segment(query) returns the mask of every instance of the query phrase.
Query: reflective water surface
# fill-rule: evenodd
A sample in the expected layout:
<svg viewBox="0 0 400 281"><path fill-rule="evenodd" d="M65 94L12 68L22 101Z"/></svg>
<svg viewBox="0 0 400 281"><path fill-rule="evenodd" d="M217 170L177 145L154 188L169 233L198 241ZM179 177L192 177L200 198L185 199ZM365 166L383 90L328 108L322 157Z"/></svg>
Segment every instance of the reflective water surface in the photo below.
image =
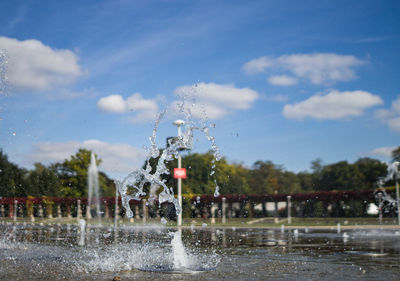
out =
<svg viewBox="0 0 400 281"><path fill-rule="evenodd" d="M370 229L366 230L326 231L300 228L295 230L244 228L184 228L181 234L185 253L182 252L180 237L176 235L178 230L159 225L145 227L121 226L116 229L110 226L87 225L83 228L77 224L54 224L50 225L4 224L0 225L0 280L111 280L116 276L120 276L122 280L286 280L331 280L335 279L352 280L398 280L400 273L400 230L390 230ZM185 264L181 269L176 266L178 256L186 255L183 260L178 260L178 264Z"/></svg>

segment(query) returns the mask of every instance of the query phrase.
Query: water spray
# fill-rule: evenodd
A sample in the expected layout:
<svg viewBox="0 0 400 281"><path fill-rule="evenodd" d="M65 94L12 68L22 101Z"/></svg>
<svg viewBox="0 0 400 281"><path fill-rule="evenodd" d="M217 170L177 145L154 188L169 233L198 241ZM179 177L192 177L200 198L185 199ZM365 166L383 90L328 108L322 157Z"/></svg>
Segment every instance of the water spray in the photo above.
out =
<svg viewBox="0 0 400 281"><path fill-rule="evenodd" d="M215 125L208 125L205 113L199 122L192 119L191 107L186 105L184 96L182 100L178 105L178 112L184 114L185 118L180 122L178 127L179 133L177 138L168 139L168 145L161 153L156 144L157 133L160 122L166 114L166 110L162 111L156 119L152 134L149 138L151 144L147 149L146 165L145 168L140 168L133 171L121 181L115 181L121 197L122 204L126 211L126 217L131 218L134 216L129 203L132 200L140 200L148 194L144 190L146 186L151 186L149 196L155 198L155 189L161 187L162 191L158 195L158 201L160 205L165 202L173 203L178 217L182 211L182 204L179 199L175 198L173 188L166 185L166 180L162 179L162 175L166 175L171 174L166 164L179 157L179 151L192 148L194 131L198 131L202 132L210 143L214 158L212 162L212 166L211 175L213 176L215 172L215 163L222 158L214 137L210 134L209 129L215 127ZM219 196L219 187L214 175L215 191L213 196ZM151 167L150 162L151 158L156 159L158 158L155 170Z"/></svg>

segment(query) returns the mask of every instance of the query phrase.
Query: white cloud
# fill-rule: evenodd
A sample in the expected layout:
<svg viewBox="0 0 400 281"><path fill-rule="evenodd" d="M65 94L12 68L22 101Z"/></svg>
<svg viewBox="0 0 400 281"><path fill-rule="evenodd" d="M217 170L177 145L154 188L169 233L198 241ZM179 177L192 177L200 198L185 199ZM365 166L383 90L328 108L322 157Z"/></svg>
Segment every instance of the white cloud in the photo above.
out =
<svg viewBox="0 0 400 281"><path fill-rule="evenodd" d="M252 60L244 64L243 69L246 73L251 74L261 73L269 69L272 71L287 71L298 78L301 78L309 81L314 84L321 84L330 83L338 81L348 81L356 78L354 70L355 67L365 64L366 62L351 55L342 55L331 53L317 53L313 54L300 54L284 55L274 58L263 57Z"/></svg>
<svg viewBox="0 0 400 281"><path fill-rule="evenodd" d="M158 106L156 101L151 99L145 99L138 93L134 93L129 97L125 100L121 95L112 95L102 98L98 101L97 105L99 109L105 112L118 113L123 113L134 112L137 114L134 116L129 118L129 120L135 123L145 122L154 119L158 112Z"/></svg>
<svg viewBox="0 0 400 281"><path fill-rule="evenodd" d="M180 98L180 100L176 100L171 103L172 114L176 114L183 97L186 101L185 108L190 110L193 117L200 118L206 116L211 119L218 119L223 117L235 110L244 110L250 108L254 102L259 96L257 92L248 88L237 88L231 84L199 83L198 84L181 86L175 89L174 94ZM97 104L98 108L105 112L125 114L131 112L137 113L127 118L131 123L137 123L156 120L155 119L158 114L158 106L156 100L150 99L144 99L138 92L125 99L120 95L111 95L100 99Z"/></svg>
<svg viewBox="0 0 400 281"><path fill-rule="evenodd" d="M11 88L17 91L25 90L32 91L43 91L48 90L56 86L69 84L84 73L78 63L78 58L75 53L69 50L57 50L45 45L41 42L35 39L20 41L16 39L4 37L0 36L0 49L6 49L9 58L8 69L8 81Z"/></svg>
<svg viewBox="0 0 400 281"><path fill-rule="evenodd" d="M194 117L203 117L204 113L211 119L217 119L225 116L233 110L244 110L250 108L259 95L256 91L248 88L237 88L232 84L199 83L194 85L187 85L179 87L175 90L175 95L181 97L188 97L194 100L194 105L190 104L186 104L191 110Z"/></svg>
<svg viewBox="0 0 400 281"><path fill-rule="evenodd" d="M368 154L382 156L387 157L391 157L392 155L392 151L397 148L395 147L382 147L374 149L373 150L368 153Z"/></svg>
<svg viewBox="0 0 400 281"><path fill-rule="evenodd" d="M100 170L110 173L129 173L134 168L139 166L144 159L144 151L138 149L128 144L112 144L97 140L87 140L82 142L74 141L57 143L53 142L43 142L35 144L33 151L28 157L31 163L37 162L46 163L60 162L66 159L68 159L77 152L79 148L85 148L93 151L103 160L100 166Z"/></svg>
<svg viewBox="0 0 400 281"><path fill-rule="evenodd" d="M292 77L285 75L275 75L271 76L267 79L270 84L281 86L290 86L294 85L298 83L298 79L294 77Z"/></svg>
<svg viewBox="0 0 400 281"><path fill-rule="evenodd" d="M242 68L244 72L246 72L248 74L256 74L265 71L266 68L270 68L274 66L275 62L275 60L274 59L263 56L264 57L257 58L250 61L244 64Z"/></svg>
<svg viewBox="0 0 400 281"><path fill-rule="evenodd" d="M386 109L382 109L375 111L375 116L384 123L388 125L390 129L394 130L392 131L400 132L400 96L398 96L398 98L392 102L391 108L387 110Z"/></svg>
<svg viewBox="0 0 400 281"><path fill-rule="evenodd" d="M8 77L7 76L7 64L8 58L6 53L4 50L0 49L0 94L6 94L7 84Z"/></svg>
<svg viewBox="0 0 400 281"><path fill-rule="evenodd" d="M288 104L284 106L283 113L284 116L289 119L293 119L302 120L308 117L309 118L324 120L334 120L363 115L364 110L374 106L383 104L382 99L378 96L365 91L348 91L342 92L335 90L331 90L327 95L319 94L312 96L306 100L295 104Z"/></svg>
<svg viewBox="0 0 400 281"><path fill-rule="evenodd" d="M133 111L146 111L157 112L158 108L157 103L153 100L149 99L145 99L138 93L136 93L132 95L126 100L126 102L128 110Z"/></svg>
<svg viewBox="0 0 400 281"><path fill-rule="evenodd" d="M127 112L127 107L126 103L121 95L109 95L111 96L104 97L99 100L97 104L98 108L103 111L106 112L119 113L123 113Z"/></svg>

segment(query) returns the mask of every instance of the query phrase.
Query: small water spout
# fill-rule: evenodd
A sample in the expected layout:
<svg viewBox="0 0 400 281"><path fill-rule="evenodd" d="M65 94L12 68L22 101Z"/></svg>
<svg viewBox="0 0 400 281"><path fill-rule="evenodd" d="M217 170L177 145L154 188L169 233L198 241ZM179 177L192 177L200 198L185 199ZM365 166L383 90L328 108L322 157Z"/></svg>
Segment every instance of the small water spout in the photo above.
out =
<svg viewBox="0 0 400 281"><path fill-rule="evenodd" d="M78 244L79 246L83 246L85 245L86 225L86 221L83 219L79 219L78 224L79 222L79 229L78 234L79 232Z"/></svg>
<svg viewBox="0 0 400 281"><path fill-rule="evenodd" d="M179 270L183 269L188 268L189 262L189 260L184 247L182 240L182 230L178 228L178 231L176 231L172 240L171 243L173 255L173 265L175 270Z"/></svg>
<svg viewBox="0 0 400 281"><path fill-rule="evenodd" d="M98 174L98 169L97 167L95 154L92 151L91 155L91 159L90 164L88 170L88 198L87 213L87 218L91 218L91 213L90 213L93 202L93 200L96 205L96 216L100 217L101 215L100 208L100 204L99 199L100 201Z"/></svg>
<svg viewBox="0 0 400 281"><path fill-rule="evenodd" d="M342 236L343 240L343 243L347 243L349 239L350 236L345 232L344 232Z"/></svg>

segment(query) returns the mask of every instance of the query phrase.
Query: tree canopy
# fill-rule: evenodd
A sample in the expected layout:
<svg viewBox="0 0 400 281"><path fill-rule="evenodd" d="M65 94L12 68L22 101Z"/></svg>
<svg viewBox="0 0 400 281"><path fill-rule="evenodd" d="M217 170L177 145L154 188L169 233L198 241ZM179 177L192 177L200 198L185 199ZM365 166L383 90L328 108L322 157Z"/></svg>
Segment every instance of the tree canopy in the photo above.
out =
<svg viewBox="0 0 400 281"><path fill-rule="evenodd" d="M392 160L393 162L396 161L400 162L400 146L398 147L392 151Z"/></svg>
<svg viewBox="0 0 400 281"><path fill-rule="evenodd" d="M26 196L25 190L26 182L25 176L27 172L25 169L20 168L15 164L11 163L8 159L8 156L0 149L0 196L8 197L17 196Z"/></svg>
<svg viewBox="0 0 400 281"><path fill-rule="evenodd" d="M379 178L386 176L387 170L387 165L379 160L368 158L361 158L352 164L345 161L329 164L324 164L320 158L311 162L311 171L306 171L295 173L287 170L282 166L267 160L258 160L250 167L240 164L229 163L225 157L218 161L214 161L212 152L207 153L182 153L182 167L187 168L187 177L183 182L183 193L198 194L213 194L217 182L221 194L283 194L310 191L353 190L374 189ZM91 150L79 149L75 154L61 162L45 165L37 162L31 170L21 168L9 161L6 154L0 149L0 196L8 197L21 196L32 196L87 197L87 176L90 160ZM99 183L102 196L115 196L115 182L104 173L99 171ZM170 173L162 176L168 186L176 187L176 181L173 177L173 170L177 165L177 159L166 163ZM151 159L150 164L154 173L158 159ZM393 159L396 160L400 153L400 147L393 151ZM101 166L101 159L97 158L97 164ZM144 163L143 168L148 164Z"/></svg>
<svg viewBox="0 0 400 281"><path fill-rule="evenodd" d="M87 197L87 178L88 168L90 164L90 159L91 151L84 149L79 149L78 152L69 159L64 160L63 162L51 164L47 166L40 163L34 163L34 169L29 171L19 167L9 161L7 155L0 150L0 195L5 197L32 196L76 197ZM115 192L115 184L104 172L99 172L99 185L102 196L114 196ZM100 165L101 159L97 158L97 165Z"/></svg>

